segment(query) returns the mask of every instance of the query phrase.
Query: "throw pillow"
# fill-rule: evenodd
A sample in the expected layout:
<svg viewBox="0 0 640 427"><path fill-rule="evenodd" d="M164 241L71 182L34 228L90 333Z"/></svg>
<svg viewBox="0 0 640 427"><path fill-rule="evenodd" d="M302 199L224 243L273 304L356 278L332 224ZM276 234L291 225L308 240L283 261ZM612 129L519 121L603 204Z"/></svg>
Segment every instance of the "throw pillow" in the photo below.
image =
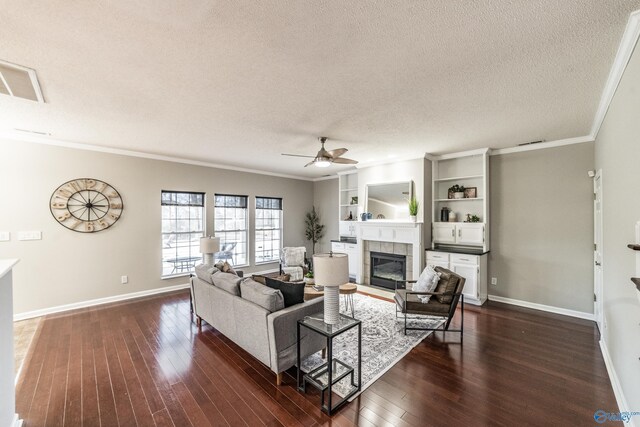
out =
<svg viewBox="0 0 640 427"><path fill-rule="evenodd" d="M298 283L289 282L285 282L275 279L266 276L265 281L266 286L276 289L280 290L284 298L284 303L285 307L290 307L290 306L304 302L304 292L305 286L304 282Z"/></svg>
<svg viewBox="0 0 640 427"><path fill-rule="evenodd" d="M225 262L218 262L215 266L217 269L223 272L233 274L238 274L236 272L228 262L224 261Z"/></svg>
<svg viewBox="0 0 640 427"><path fill-rule="evenodd" d="M261 275L252 275L253 276L251 278L255 281L264 285L266 285L266 277L268 277L269 276ZM288 274L284 274L282 275L281 275L270 277L284 282L289 282L290 280L290 275Z"/></svg>
<svg viewBox="0 0 640 427"><path fill-rule="evenodd" d="M429 265L423 271L416 282L413 286L412 290L419 292L433 292L437 285L440 278L440 273L436 272L433 267ZM417 295L422 303L428 303L432 295Z"/></svg>
<svg viewBox="0 0 640 427"><path fill-rule="evenodd" d="M458 281L457 277L445 271L441 271L441 275L435 290L436 293L446 293L449 295L438 295L437 299L440 303L449 304L453 299L453 293L455 292Z"/></svg>

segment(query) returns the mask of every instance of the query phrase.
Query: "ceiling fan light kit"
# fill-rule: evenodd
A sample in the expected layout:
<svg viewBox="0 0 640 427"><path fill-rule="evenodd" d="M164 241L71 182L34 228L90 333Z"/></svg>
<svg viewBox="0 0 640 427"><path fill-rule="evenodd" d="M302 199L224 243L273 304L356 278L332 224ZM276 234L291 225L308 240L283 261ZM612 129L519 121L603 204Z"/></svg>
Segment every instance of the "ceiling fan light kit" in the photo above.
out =
<svg viewBox="0 0 640 427"><path fill-rule="evenodd" d="M339 157L348 151L346 148L341 148L328 151L323 147L328 137L318 137L322 147L315 156L311 156L281 153L285 156L313 158L313 160L305 165L305 167L312 165L323 168L328 167L333 163L340 164L357 164L359 161Z"/></svg>

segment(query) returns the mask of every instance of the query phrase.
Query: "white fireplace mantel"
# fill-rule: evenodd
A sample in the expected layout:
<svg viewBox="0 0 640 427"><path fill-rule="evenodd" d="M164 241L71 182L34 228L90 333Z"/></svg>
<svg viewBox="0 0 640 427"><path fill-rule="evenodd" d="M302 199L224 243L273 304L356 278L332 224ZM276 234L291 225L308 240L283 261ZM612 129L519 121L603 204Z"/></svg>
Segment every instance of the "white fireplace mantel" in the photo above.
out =
<svg viewBox="0 0 640 427"><path fill-rule="evenodd" d="M357 231L358 241L362 242L367 241L373 241L412 244L412 255L413 263L412 267L413 277L416 278L420 275L423 262L424 249L423 240L423 224L418 222L416 223L407 221L405 222L382 220L380 221L373 220L369 221L363 221L358 223ZM359 272L356 276L357 283L362 283L364 267L364 245L360 245L362 251Z"/></svg>

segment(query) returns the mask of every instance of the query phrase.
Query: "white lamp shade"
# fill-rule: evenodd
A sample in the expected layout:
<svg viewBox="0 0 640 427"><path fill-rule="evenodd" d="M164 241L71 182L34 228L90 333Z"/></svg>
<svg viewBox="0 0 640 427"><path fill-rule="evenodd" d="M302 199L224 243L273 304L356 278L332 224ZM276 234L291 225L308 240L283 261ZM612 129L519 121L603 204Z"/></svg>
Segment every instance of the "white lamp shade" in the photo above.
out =
<svg viewBox="0 0 640 427"><path fill-rule="evenodd" d="M313 269L315 282L319 285L327 287L344 285L349 282L348 258L347 254L341 253L333 253L329 254L326 253L322 254L313 254Z"/></svg>
<svg viewBox="0 0 640 427"><path fill-rule="evenodd" d="M200 252L204 254L209 254L219 252L220 248L220 237L214 237L208 236L210 237L204 237L200 239Z"/></svg>

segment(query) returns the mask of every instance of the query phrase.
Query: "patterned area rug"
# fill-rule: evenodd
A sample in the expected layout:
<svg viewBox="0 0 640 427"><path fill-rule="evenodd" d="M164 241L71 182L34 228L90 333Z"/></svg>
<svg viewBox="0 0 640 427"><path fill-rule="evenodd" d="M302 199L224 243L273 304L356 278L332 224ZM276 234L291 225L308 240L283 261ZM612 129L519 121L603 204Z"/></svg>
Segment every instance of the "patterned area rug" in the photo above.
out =
<svg viewBox="0 0 640 427"><path fill-rule="evenodd" d="M396 318L394 303L360 294L354 294L355 318L362 321L362 386L361 391L363 391L388 370L432 332L428 331L409 331L404 335L404 321L402 317ZM355 368L356 382L357 380L357 327L335 338L333 345L334 357ZM436 328L444 322L441 318L429 318L425 316L418 320L408 320L407 325ZM302 370L307 373L324 362L319 351L302 362ZM334 390L339 396L344 396L350 391L350 378L346 377L334 386ZM341 312L345 313L343 304Z"/></svg>

